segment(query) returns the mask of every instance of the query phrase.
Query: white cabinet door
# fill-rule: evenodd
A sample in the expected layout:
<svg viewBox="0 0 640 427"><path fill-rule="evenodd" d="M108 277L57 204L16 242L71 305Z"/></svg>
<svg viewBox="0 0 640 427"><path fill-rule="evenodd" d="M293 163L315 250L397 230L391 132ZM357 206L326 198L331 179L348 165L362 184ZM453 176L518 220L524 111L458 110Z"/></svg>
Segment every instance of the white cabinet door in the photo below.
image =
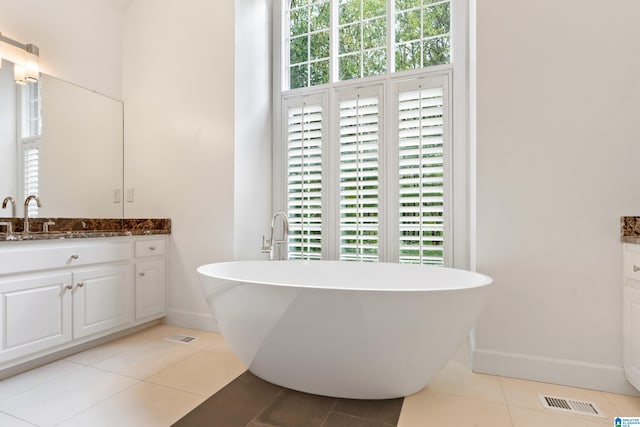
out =
<svg viewBox="0 0 640 427"><path fill-rule="evenodd" d="M136 320L152 317L159 317L165 315L166 307L165 265L164 260L157 260L153 261L139 262L136 265L135 285L136 293Z"/></svg>
<svg viewBox="0 0 640 427"><path fill-rule="evenodd" d="M74 271L73 277L74 281L73 296L73 337L78 338L123 325L133 320L133 295L130 265L118 265L120 266L99 267Z"/></svg>
<svg viewBox="0 0 640 427"><path fill-rule="evenodd" d="M623 354L625 371L629 382L635 387L640 390L640 283L628 278L624 287L623 302L624 300L623 315L624 319L623 324L623 337L624 349Z"/></svg>
<svg viewBox="0 0 640 427"><path fill-rule="evenodd" d="M17 276L0 280L0 332L3 337L0 352L0 361L4 361L29 354L71 341L72 337L71 327L72 317L71 304L72 292L71 288L72 280L72 274L68 272Z"/></svg>

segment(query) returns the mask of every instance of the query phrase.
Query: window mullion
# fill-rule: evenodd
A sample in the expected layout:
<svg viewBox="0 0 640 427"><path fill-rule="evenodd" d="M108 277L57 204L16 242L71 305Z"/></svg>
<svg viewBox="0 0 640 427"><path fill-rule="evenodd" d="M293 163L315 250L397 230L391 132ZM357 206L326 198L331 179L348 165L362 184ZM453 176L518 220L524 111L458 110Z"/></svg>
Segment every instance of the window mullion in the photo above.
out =
<svg viewBox="0 0 640 427"><path fill-rule="evenodd" d="M395 72L395 50L394 46L395 36L395 2L392 0L387 0L386 11L387 9L387 53L386 57L387 63L387 74Z"/></svg>
<svg viewBox="0 0 640 427"><path fill-rule="evenodd" d="M338 69L339 59L339 42L338 35L339 17L338 0L331 0L330 27L330 68L329 83L338 82L339 71Z"/></svg>

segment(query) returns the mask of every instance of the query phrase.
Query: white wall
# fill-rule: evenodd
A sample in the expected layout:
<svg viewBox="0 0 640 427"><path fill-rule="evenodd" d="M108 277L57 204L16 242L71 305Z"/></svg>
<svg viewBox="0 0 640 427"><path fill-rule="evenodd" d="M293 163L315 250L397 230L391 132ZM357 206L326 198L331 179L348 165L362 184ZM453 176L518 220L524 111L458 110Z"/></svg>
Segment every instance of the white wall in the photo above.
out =
<svg viewBox="0 0 640 427"><path fill-rule="evenodd" d="M125 111L125 186L134 188L134 202L125 204L125 217L170 217L172 221L172 243L169 268L169 322L208 330L215 326L199 287L196 269L200 264L233 259L234 199L234 5L232 1L188 0L137 0L127 9L123 21L123 80Z"/></svg>
<svg viewBox="0 0 640 427"><path fill-rule="evenodd" d="M262 234L268 236L271 214L271 126L272 122L271 109L272 102L271 79L272 56L271 37L271 0L235 0L235 159L234 179L235 195L234 230L234 259L264 259L265 255L260 252Z"/></svg>
<svg viewBox="0 0 640 427"><path fill-rule="evenodd" d="M6 36L24 43L32 43L40 47L40 67L43 72L119 99L122 98L120 16L100 0L0 0L0 31Z"/></svg>
<svg viewBox="0 0 640 427"><path fill-rule="evenodd" d="M638 115L640 100L640 26L640 2L625 0L598 1L594 0L537 1L485 0L477 2L477 238L476 255L478 271L493 276L496 286L477 327L477 348L473 367L478 371L620 392L631 392L623 377L621 348L622 276L619 216L640 213L640 122Z"/></svg>

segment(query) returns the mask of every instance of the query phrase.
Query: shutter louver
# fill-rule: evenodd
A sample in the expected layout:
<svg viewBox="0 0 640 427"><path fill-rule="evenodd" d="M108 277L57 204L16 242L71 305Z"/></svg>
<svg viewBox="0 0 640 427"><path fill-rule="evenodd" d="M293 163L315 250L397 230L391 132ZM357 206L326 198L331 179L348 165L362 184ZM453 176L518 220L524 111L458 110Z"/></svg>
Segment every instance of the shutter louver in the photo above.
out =
<svg viewBox="0 0 640 427"><path fill-rule="evenodd" d="M31 141L28 143L23 145L23 164L24 194L28 195L35 194L35 195L39 194L39 141ZM28 208L29 215L33 217L37 217L38 209L36 204L31 203Z"/></svg>
<svg viewBox="0 0 640 427"><path fill-rule="evenodd" d="M340 101L339 126L340 168L340 259L356 261L378 261L379 197L378 143L379 135L379 113L378 96L364 97L358 96L354 99L348 99Z"/></svg>
<svg viewBox="0 0 640 427"><path fill-rule="evenodd" d="M442 87L424 89L419 86L416 90L400 92L398 97L399 185L399 259L400 263L414 263L436 265L444 264L444 153L444 91Z"/></svg>
<svg viewBox="0 0 640 427"><path fill-rule="evenodd" d="M318 260L322 258L322 143L323 115L322 106L318 104L310 105L304 104L300 106L288 108L287 132L288 136L288 180L287 184L288 198L289 237L288 254L289 259L309 259Z"/></svg>

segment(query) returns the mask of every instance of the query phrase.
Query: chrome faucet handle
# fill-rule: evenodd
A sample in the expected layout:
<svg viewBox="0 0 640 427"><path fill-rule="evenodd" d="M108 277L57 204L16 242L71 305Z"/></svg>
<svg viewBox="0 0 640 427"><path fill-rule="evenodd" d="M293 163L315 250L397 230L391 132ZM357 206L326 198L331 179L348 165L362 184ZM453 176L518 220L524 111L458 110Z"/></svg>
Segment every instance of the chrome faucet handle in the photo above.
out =
<svg viewBox="0 0 640 427"><path fill-rule="evenodd" d="M43 233L49 233L50 230L49 229L50 226L54 226L56 223L53 221L48 221L43 223Z"/></svg>
<svg viewBox="0 0 640 427"><path fill-rule="evenodd" d="M272 244L270 240L265 240L265 236L263 234L262 237L262 245L261 252L264 253L269 253L271 252Z"/></svg>
<svg viewBox="0 0 640 427"><path fill-rule="evenodd" d="M8 237L12 235L13 233L13 226L12 222L8 221L2 221L4 222L0 222L0 226L5 226L6 228L6 236Z"/></svg>

